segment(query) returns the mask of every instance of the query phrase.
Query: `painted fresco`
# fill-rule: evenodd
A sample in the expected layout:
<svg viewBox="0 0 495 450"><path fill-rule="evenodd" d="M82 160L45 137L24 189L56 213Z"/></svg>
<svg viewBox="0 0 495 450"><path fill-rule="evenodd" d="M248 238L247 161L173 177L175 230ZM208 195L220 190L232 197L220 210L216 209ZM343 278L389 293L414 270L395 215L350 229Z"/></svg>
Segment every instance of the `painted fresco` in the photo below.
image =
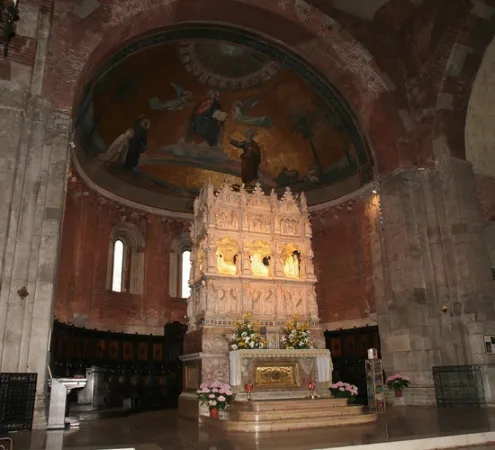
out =
<svg viewBox="0 0 495 450"><path fill-rule="evenodd" d="M267 188L291 185L291 189L310 191L354 174L358 169L358 160L350 140L335 114L325 106L307 84L294 73L248 49L219 41L183 41L161 44L130 56L104 76L93 89L93 127L91 139L97 135L105 147L92 153L97 164L113 174L135 185L175 195L192 197L208 178L217 186L226 180L236 184L251 185L258 181Z"/></svg>

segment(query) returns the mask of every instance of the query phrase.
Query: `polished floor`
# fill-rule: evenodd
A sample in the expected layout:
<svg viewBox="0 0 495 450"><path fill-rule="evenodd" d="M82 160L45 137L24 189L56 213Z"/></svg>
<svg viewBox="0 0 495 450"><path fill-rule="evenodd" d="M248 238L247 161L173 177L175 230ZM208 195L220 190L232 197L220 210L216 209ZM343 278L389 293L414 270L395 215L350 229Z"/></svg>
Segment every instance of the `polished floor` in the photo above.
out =
<svg viewBox="0 0 495 450"><path fill-rule="evenodd" d="M142 450L265 450L305 450L327 448L349 445L365 444L488 431L495 431L495 409L464 408L444 409L413 407L393 408L386 414L382 415L377 423L334 428L252 434L238 433L226 433L219 430L198 426L194 421L179 419L173 410L140 414L123 418L102 419L97 421L82 422L79 429L66 432L53 432L37 431L12 434L16 450L53 450L66 449L89 450L119 448ZM482 447L475 447L479 450L495 449L495 444Z"/></svg>

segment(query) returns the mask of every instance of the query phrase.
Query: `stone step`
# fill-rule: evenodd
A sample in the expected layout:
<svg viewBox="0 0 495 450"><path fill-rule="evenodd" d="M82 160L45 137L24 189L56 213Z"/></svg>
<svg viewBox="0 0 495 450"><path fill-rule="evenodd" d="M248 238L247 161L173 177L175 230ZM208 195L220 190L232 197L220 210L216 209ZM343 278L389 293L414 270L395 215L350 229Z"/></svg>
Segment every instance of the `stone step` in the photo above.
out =
<svg viewBox="0 0 495 450"><path fill-rule="evenodd" d="M318 398L314 400L308 399L269 400L265 401L234 402L233 406L238 410L263 411L283 411L299 409L305 409L318 410L339 407L344 407L348 406L347 399L339 398L326 398L324 399Z"/></svg>
<svg viewBox="0 0 495 450"><path fill-rule="evenodd" d="M299 418L290 417L286 414L281 421L280 417L274 420L259 422L254 421L232 420L219 420L204 416L200 416L200 423L227 431L242 432L286 431L290 430L315 428L331 426L342 426L375 422L377 418L376 414L358 414L348 415L316 416L302 420Z"/></svg>
<svg viewBox="0 0 495 450"><path fill-rule="evenodd" d="M364 406L343 406L341 407L333 407L322 410L316 410L313 408L298 408L290 411L274 410L264 410L258 411L246 410L234 408L231 412L232 419L238 421L259 422L285 420L290 413L290 419L312 419L315 417L327 417L360 415L364 414Z"/></svg>

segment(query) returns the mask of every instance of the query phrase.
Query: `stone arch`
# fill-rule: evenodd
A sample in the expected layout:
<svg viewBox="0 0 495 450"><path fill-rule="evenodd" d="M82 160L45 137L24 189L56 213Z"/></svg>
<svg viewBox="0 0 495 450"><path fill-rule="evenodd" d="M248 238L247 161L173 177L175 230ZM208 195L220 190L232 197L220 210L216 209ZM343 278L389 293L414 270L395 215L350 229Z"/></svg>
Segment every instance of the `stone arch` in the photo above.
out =
<svg viewBox="0 0 495 450"><path fill-rule="evenodd" d="M109 237L108 256L106 289L112 290L112 282L115 242L120 239L124 244L124 274L125 278L124 285L126 291L132 294L142 294L144 286L144 262L145 240L143 235L137 226L131 223L123 222L114 226L111 231Z"/></svg>
<svg viewBox="0 0 495 450"><path fill-rule="evenodd" d="M495 219L487 223L485 229L485 237L489 256L492 275L493 280L495 280Z"/></svg>
<svg viewBox="0 0 495 450"><path fill-rule="evenodd" d="M474 84L487 48L495 35L495 29L493 22L495 15L493 6L489 5L487 1L480 0L469 4L470 8L455 29L448 30L451 34L455 31L456 33L452 43L449 56L444 67L443 75L436 98L435 112L433 124L433 151L436 158L449 155L461 159L466 159L466 130L468 111L468 105L472 96Z"/></svg>
<svg viewBox="0 0 495 450"><path fill-rule="evenodd" d="M400 136L408 134L398 112L394 96L390 94L373 57L345 30L329 16L299 1L269 2L262 0L215 0L204 2L199 0L151 1L132 0L123 4L117 0L107 0L87 19L81 20L73 15L69 6L62 6L53 25L52 40L47 65L49 75L44 79L44 94L58 108L68 109L75 105L89 88L88 81L101 62L109 58L122 46L159 30L179 24L207 23L228 24L250 31L292 49L329 79L353 107L365 137L378 152L377 161L380 172L388 172L395 168L406 153L408 145L403 143L399 148ZM60 58L60 55L70 55L70 58Z"/></svg>
<svg viewBox="0 0 495 450"><path fill-rule="evenodd" d="M493 109L495 102L495 37L487 49L473 85L472 93L470 98L467 112L465 132L465 155L467 160L472 163L473 171L477 174L495 179L495 156L494 152L495 144L495 132L493 126L495 122L495 113Z"/></svg>

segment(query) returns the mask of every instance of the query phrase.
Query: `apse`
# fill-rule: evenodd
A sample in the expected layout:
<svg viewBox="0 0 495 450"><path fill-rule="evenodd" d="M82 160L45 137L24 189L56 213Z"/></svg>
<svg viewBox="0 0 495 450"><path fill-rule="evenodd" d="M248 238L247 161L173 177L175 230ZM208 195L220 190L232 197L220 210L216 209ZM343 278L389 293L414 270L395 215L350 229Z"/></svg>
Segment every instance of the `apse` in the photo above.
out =
<svg viewBox="0 0 495 450"><path fill-rule="evenodd" d="M274 190L280 194L289 186L293 192L306 192L309 206L325 202L357 189L372 179L372 158L352 111L338 91L314 69L289 51L240 31L203 26L169 31L143 39L123 49L96 71L77 110L76 129L76 164L91 182L103 189L139 203L171 211L187 213L192 211L192 202L207 180L217 189L225 182L235 185L260 183L265 191ZM241 164L249 145L255 146L258 155L249 165Z"/></svg>

